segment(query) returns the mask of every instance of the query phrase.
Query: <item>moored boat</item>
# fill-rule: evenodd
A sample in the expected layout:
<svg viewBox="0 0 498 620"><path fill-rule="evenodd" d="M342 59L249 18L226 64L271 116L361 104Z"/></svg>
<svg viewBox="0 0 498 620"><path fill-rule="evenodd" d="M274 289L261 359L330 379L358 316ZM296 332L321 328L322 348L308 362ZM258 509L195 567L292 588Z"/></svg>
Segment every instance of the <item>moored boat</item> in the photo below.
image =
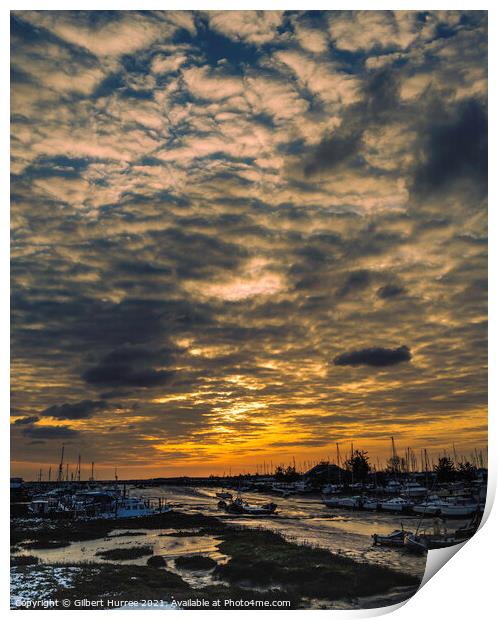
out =
<svg viewBox="0 0 498 620"><path fill-rule="evenodd" d="M259 505L254 505L243 501L239 496L235 500L227 502L221 499L218 503L219 508L230 514L241 514L259 516L263 516L275 514L278 505L272 502Z"/></svg>
<svg viewBox="0 0 498 620"><path fill-rule="evenodd" d="M398 547L403 547L405 543L405 536L408 534L412 534L412 532L408 532L403 529L396 529L391 534L387 535L372 534L373 545L381 546Z"/></svg>
<svg viewBox="0 0 498 620"><path fill-rule="evenodd" d="M217 497L224 500L231 500L233 497L232 493L226 491L216 492L216 497Z"/></svg>
<svg viewBox="0 0 498 620"><path fill-rule="evenodd" d="M410 511L414 504L408 500L404 499L400 497L396 497L385 501L380 503L380 508L385 511L401 513Z"/></svg>
<svg viewBox="0 0 498 620"><path fill-rule="evenodd" d="M380 501L376 499L372 498L364 498L362 502L362 508L365 510L378 510L380 505Z"/></svg>
<svg viewBox="0 0 498 620"><path fill-rule="evenodd" d="M452 503L448 502L441 506L440 514L442 517L451 518L457 518L468 517L472 515L479 510L479 505L476 503Z"/></svg>
<svg viewBox="0 0 498 620"><path fill-rule="evenodd" d="M428 489L416 482L408 482L402 487L401 492L404 496L412 498L425 497L428 493Z"/></svg>

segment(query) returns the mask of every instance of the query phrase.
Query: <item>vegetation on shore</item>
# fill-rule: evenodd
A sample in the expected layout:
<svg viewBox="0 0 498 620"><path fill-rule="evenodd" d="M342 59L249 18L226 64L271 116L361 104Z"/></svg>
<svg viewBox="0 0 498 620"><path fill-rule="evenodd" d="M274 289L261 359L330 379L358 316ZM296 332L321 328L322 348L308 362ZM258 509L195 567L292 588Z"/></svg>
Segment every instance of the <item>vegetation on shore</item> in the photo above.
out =
<svg viewBox="0 0 498 620"><path fill-rule="evenodd" d="M295 595L332 600L339 598L366 596L385 591L395 587L418 587L419 581L416 577L378 566L360 562L332 553L327 550L289 542L282 535L266 530L247 530L231 528L225 532L224 540L219 546L219 551L231 557L227 563L216 566L215 575L235 585L247 582L260 586L284 586L290 589Z"/></svg>
<svg viewBox="0 0 498 620"><path fill-rule="evenodd" d="M129 534L131 528L146 530L177 530L181 536L195 536L210 535L220 540L218 550L229 558L225 564L217 564L211 557L196 555L176 558L175 567L196 571L214 569L213 576L226 584L194 589L177 574L165 569L164 559L160 556L152 556L153 548L147 545L117 548L97 553L100 557L110 560L127 560L150 555L146 566L140 565L101 563L59 565L68 570L77 570L82 573L74 583L58 590L57 596L74 600L85 597L89 599L112 598L116 600L140 600L150 598L170 601L174 598L200 597L210 601L223 597L247 600L290 600L293 608L309 608L311 600L333 601L385 594L394 588L401 589L400 600L406 599L419 586L420 578L376 565L358 562L327 550L289 542L281 534L262 529L236 528L215 517L172 512L147 518L115 520L99 520L72 522L70 527L64 522L48 522L34 527L25 521L13 523L12 544L35 548L56 542L63 544L107 537L111 531L121 530ZM18 566L14 570L24 572L19 576L29 581L29 571L50 571L51 565Z"/></svg>
<svg viewBox="0 0 498 620"><path fill-rule="evenodd" d="M142 545L144 546L127 547L110 549L96 553L96 555L106 560L131 560L153 554L153 548L149 545Z"/></svg>

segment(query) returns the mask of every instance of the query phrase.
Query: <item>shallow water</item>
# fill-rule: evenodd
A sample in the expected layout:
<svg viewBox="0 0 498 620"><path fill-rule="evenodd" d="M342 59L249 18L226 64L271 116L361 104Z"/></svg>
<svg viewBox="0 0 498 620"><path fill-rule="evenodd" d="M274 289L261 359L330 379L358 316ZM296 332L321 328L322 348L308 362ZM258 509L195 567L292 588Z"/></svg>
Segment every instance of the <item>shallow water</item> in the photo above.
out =
<svg viewBox="0 0 498 620"><path fill-rule="evenodd" d="M387 534L403 525L405 529L415 531L420 523L420 518L374 512L354 511L343 509L330 509L323 504L319 496L293 496L286 498L249 492L243 496L251 502L267 503L270 498L278 504L277 514L270 517L239 515L228 515L217 508L218 500L215 495L217 489L181 487L154 487L146 489L130 489L130 495L164 498L170 507L186 513L199 513L216 516L231 524L268 529L279 532L289 540L326 549L358 560L385 566L421 577L425 569L425 556L414 555L404 550L373 547L371 537L372 533ZM66 547L53 549L22 549L20 555L35 555L45 564L92 562L118 562L145 566L149 555L131 560L106 560L95 554L111 549L150 545L154 554L163 556L167 564L167 569L177 573L195 588L224 582L214 580L213 571L195 571L176 568L174 561L177 557L196 554L207 556L221 563L228 561L228 557L220 553L218 547L221 539L209 535L203 536L196 535L198 530L181 528L182 532L190 532L191 536L177 536L177 529L150 530L133 528L133 519L126 531L114 530L107 537L89 541L75 542ZM462 521L453 521L448 524L449 530L461 526Z"/></svg>
<svg viewBox="0 0 498 620"><path fill-rule="evenodd" d="M288 498L250 492L244 494L245 498L252 503L267 503L270 499L278 505L277 515L269 517L238 515L228 515L220 511L217 506L218 500L214 494L220 489L180 487L164 487L131 490L132 495L164 498L171 507L183 512L200 512L217 516L226 522L249 527L259 527L280 532L289 540L328 549L360 561L366 561L389 567L422 577L426 565L425 557L412 554L403 550L373 547L371 537L373 533L388 534L403 525L406 530L415 531L420 523L420 517L385 513L329 508L323 504L320 496L292 496ZM448 529L454 530L465 522L455 520L448 523ZM423 522L428 525L433 521L429 519Z"/></svg>

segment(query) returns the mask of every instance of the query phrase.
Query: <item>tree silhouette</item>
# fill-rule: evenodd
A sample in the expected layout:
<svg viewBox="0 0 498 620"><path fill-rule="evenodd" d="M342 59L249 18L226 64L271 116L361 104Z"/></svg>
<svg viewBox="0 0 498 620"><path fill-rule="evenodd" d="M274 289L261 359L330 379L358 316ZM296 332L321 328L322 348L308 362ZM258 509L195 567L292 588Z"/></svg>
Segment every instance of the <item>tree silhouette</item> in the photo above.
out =
<svg viewBox="0 0 498 620"><path fill-rule="evenodd" d="M368 452L356 450L350 459L345 462L346 469L351 472L354 480L358 482L364 482L367 478L369 472L371 468L369 461Z"/></svg>
<svg viewBox="0 0 498 620"><path fill-rule="evenodd" d="M455 469L453 461L447 457L443 457L439 459L438 463L433 470L436 472L438 481L441 482L449 482L455 479Z"/></svg>

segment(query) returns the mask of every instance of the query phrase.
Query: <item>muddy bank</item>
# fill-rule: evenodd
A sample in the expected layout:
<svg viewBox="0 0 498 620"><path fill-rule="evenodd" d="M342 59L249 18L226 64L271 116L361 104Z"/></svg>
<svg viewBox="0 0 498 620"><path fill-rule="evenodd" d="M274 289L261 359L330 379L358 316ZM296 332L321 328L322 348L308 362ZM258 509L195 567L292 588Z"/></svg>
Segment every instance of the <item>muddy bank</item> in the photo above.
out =
<svg viewBox="0 0 498 620"><path fill-rule="evenodd" d="M23 560L14 560L13 585L14 607L20 607L16 602L32 595L29 590L35 582L39 582L40 592L49 591L50 597L69 600L74 607L81 598L97 602L95 608L112 607L120 600L141 600L150 598L170 604L176 600L202 598L204 608L225 606L219 600L265 601L271 606L287 601L284 608L357 608L362 597L383 597L394 602L406 600L419 585L420 579L415 576L376 565L358 561L330 551L290 541L281 535L267 530L238 527L212 516L171 512L152 517L106 521L102 520L69 523L60 521L16 520L12 523L12 543L19 549L13 557L21 558L22 554L39 557L40 563L23 564ZM152 567L149 561L152 556L164 558L164 563ZM98 601L112 601L101 607Z"/></svg>

